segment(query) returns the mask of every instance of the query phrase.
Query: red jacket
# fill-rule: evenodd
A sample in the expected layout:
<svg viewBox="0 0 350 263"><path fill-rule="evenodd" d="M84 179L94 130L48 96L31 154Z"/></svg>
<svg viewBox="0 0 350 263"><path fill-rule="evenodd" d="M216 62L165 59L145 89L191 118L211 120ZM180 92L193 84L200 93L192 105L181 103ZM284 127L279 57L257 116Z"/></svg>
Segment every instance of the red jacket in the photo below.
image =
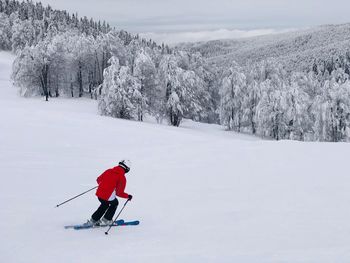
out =
<svg viewBox="0 0 350 263"><path fill-rule="evenodd" d="M126 181L125 172L123 168L119 166L115 167L107 170L103 173L97 178L98 187L96 192L96 196L104 200L108 201L108 200L111 196L114 190L115 192L116 190L116 195L122 198L128 198L128 194L124 192L126 184Z"/></svg>

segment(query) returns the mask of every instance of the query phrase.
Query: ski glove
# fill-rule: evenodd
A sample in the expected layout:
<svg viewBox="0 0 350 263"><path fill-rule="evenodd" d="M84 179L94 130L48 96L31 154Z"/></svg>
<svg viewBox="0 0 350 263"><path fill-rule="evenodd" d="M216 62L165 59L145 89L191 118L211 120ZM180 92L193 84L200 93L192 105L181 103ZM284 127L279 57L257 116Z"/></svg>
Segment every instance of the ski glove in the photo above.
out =
<svg viewBox="0 0 350 263"><path fill-rule="evenodd" d="M131 201L133 197L132 195L128 195L128 201Z"/></svg>

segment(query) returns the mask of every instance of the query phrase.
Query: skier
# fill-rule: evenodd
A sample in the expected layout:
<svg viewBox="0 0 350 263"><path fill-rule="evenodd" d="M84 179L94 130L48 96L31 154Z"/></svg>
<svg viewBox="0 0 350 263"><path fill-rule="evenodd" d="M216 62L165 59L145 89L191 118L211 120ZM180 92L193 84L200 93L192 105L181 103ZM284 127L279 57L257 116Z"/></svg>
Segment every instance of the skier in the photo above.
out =
<svg viewBox="0 0 350 263"><path fill-rule="evenodd" d="M125 193L126 179L124 175L130 171L131 164L130 160L121 160L118 166L107 170L103 173L97 178L98 187L96 193L96 195L101 204L98 208L93 214L86 224L89 225L111 225L113 222L113 217L117 209L119 203L116 196L127 199L130 201L132 200L132 195Z"/></svg>

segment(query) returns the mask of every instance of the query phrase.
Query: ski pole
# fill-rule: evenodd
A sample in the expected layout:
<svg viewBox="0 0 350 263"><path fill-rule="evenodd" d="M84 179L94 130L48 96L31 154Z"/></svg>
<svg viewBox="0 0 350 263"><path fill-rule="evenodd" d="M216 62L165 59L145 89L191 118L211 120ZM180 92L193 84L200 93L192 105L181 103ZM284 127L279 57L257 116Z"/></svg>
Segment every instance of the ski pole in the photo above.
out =
<svg viewBox="0 0 350 263"><path fill-rule="evenodd" d="M96 186L84 192L69 199L55 206L56 208L72 200L77 198L78 197L83 195L97 188L99 186Z"/></svg>
<svg viewBox="0 0 350 263"><path fill-rule="evenodd" d="M120 211L112 223L109 227L107 231L106 230L105 234L108 235L108 233L112 227L119 217L121 213L125 207L126 205L130 200L128 199L125 203Z"/></svg>

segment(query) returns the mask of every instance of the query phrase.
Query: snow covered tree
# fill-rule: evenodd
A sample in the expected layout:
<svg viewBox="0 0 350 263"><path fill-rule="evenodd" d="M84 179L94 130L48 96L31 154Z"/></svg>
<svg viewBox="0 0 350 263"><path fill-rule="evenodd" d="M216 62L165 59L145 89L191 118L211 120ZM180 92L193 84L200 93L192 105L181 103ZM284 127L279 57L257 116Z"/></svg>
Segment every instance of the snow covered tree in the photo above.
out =
<svg viewBox="0 0 350 263"><path fill-rule="evenodd" d="M181 69L178 65L177 57L174 55L166 55L162 60L159 67L159 75L163 85L166 87L165 99L166 103L166 113L169 119L169 123L174 126L179 126L183 117L190 118L196 120L202 117L203 119L203 105L208 102L208 94L204 88L204 83L194 71Z"/></svg>
<svg viewBox="0 0 350 263"><path fill-rule="evenodd" d="M311 106L310 99L307 93L299 87L297 82L292 82L290 86L287 87L286 94L286 104L285 111L286 124L288 125L287 130L286 139L295 139L303 141L306 135L310 132L312 127L311 122L309 110Z"/></svg>
<svg viewBox="0 0 350 263"><path fill-rule="evenodd" d="M71 73L70 61L69 58L70 54L67 50L67 43L69 42L67 39L66 34L61 34L54 37L50 43L49 48L51 52L50 78L50 84L52 92L54 92L54 97L58 97L63 94L69 94L71 88L68 84L68 77Z"/></svg>
<svg viewBox="0 0 350 263"><path fill-rule="evenodd" d="M201 121L205 121L209 123L219 123L219 117L217 111L218 106L220 103L219 88L219 84L220 79L217 75L217 68L209 64L203 57L199 52L197 52L188 54L189 60L189 70L193 71L198 76L200 91L202 99L201 98L202 113L197 120Z"/></svg>
<svg viewBox="0 0 350 263"><path fill-rule="evenodd" d="M270 137L277 140L284 139L286 135L288 127L288 122L285 115L286 113L286 89L285 85L281 82L279 87L274 85L271 80L268 79L260 84L261 92L261 99L258 104L257 107L258 132L260 135Z"/></svg>
<svg viewBox="0 0 350 263"><path fill-rule="evenodd" d="M91 71L92 66L91 64L94 59L92 49L93 41L90 37L80 36L75 35L75 36L69 38L70 42L67 45L70 52L69 53L71 56L72 66L74 70L75 76L72 77L78 85L78 96L82 98L84 91L84 84L87 83L88 75Z"/></svg>
<svg viewBox="0 0 350 263"><path fill-rule="evenodd" d="M316 139L323 141L330 141L335 142L344 141L348 140L349 136L350 112L350 82L348 81L342 84L335 82L328 81L325 83L323 97L322 95L317 97L317 102L315 109L315 114L316 118L315 125L315 131Z"/></svg>
<svg viewBox="0 0 350 263"><path fill-rule="evenodd" d="M237 63L233 63L223 80L222 85L220 91L221 100L220 111L220 115L221 123L227 127L230 130L234 129L235 130L240 131L242 122L243 113L243 109L242 104L243 104L244 94L246 87L246 77L241 68Z"/></svg>
<svg viewBox="0 0 350 263"><path fill-rule="evenodd" d="M137 78L133 77L131 74L130 68L127 66L120 66L119 61L116 57L112 57L109 62L110 66L105 70L104 75L104 82L103 82L101 95L99 99L99 110L102 115L112 116L116 118L131 119L137 119L138 117L140 100L141 100L141 95L140 91L141 87L140 83Z"/></svg>
<svg viewBox="0 0 350 263"><path fill-rule="evenodd" d="M12 29L11 26L9 18L6 14L2 13L0 13L0 50L10 50L11 48Z"/></svg>
<svg viewBox="0 0 350 263"><path fill-rule="evenodd" d="M168 117L169 123L174 126L179 126L183 117L182 115L183 113L182 106L180 100L179 94L178 93L181 88L181 78L182 70L177 65L177 61L175 55L167 55L169 56L164 56L160 64L159 68L160 72L159 72L162 83L165 87L166 92L165 95L166 114Z"/></svg>
<svg viewBox="0 0 350 263"><path fill-rule="evenodd" d="M119 37L119 33L115 31L111 31L106 34L99 34L93 43L93 57L94 55L93 63L94 63L90 72L90 83L89 85L91 90L93 87L97 87L102 84L103 80L103 74L104 70L108 67L108 63L109 59L113 56L118 58L120 66L127 66L128 55L127 50L122 41ZM98 88L95 95L100 96Z"/></svg>
<svg viewBox="0 0 350 263"><path fill-rule="evenodd" d="M12 49L15 51L21 49L22 49L27 45L31 46L31 45L35 43L36 39L35 29L33 25L33 21L28 20L22 21L21 20L17 20L12 29L12 40L11 38L12 45Z"/></svg>
<svg viewBox="0 0 350 263"><path fill-rule="evenodd" d="M13 78L17 86L21 87L22 94L25 95L30 96L34 94L40 94L44 95L47 102L50 95L51 95L49 79L49 75L51 68L51 57L52 55L50 51L48 42L43 41L34 47L28 47L28 46L21 51L15 61L14 64Z"/></svg>
<svg viewBox="0 0 350 263"><path fill-rule="evenodd" d="M140 92L143 98L140 104L140 108L139 121L142 121L145 113L147 111L151 112L155 105L157 100L161 99L160 96L161 94L158 89L157 84L157 77L155 65L150 56L146 53L144 49L140 49L138 52L134 61L134 76L140 80L141 86Z"/></svg>
<svg viewBox="0 0 350 263"><path fill-rule="evenodd" d="M243 121L246 122L249 127L252 134L256 134L257 129L256 110L258 104L260 100L260 87L257 81L253 80L247 84L247 93L245 97L242 105L244 114L243 117Z"/></svg>
<svg viewBox="0 0 350 263"><path fill-rule="evenodd" d="M182 71L180 82L181 86L178 90L179 97L182 104L183 112L184 116L193 120L198 121L207 118L208 112L204 110L206 106L210 105L210 100L208 91L205 89L206 87L204 80L199 77L194 71L190 70L185 70L187 71Z"/></svg>
<svg viewBox="0 0 350 263"><path fill-rule="evenodd" d="M177 94L172 88L170 83L167 85L169 85L167 89L167 93L169 93L167 102L166 106L170 124L177 127L179 126L183 117L183 111L180 102L180 100Z"/></svg>
<svg viewBox="0 0 350 263"><path fill-rule="evenodd" d="M135 59L136 59L139 54L140 50L142 49L142 45L140 41L136 36L127 46L128 54L128 62L127 62L131 69L131 73L134 74Z"/></svg>

